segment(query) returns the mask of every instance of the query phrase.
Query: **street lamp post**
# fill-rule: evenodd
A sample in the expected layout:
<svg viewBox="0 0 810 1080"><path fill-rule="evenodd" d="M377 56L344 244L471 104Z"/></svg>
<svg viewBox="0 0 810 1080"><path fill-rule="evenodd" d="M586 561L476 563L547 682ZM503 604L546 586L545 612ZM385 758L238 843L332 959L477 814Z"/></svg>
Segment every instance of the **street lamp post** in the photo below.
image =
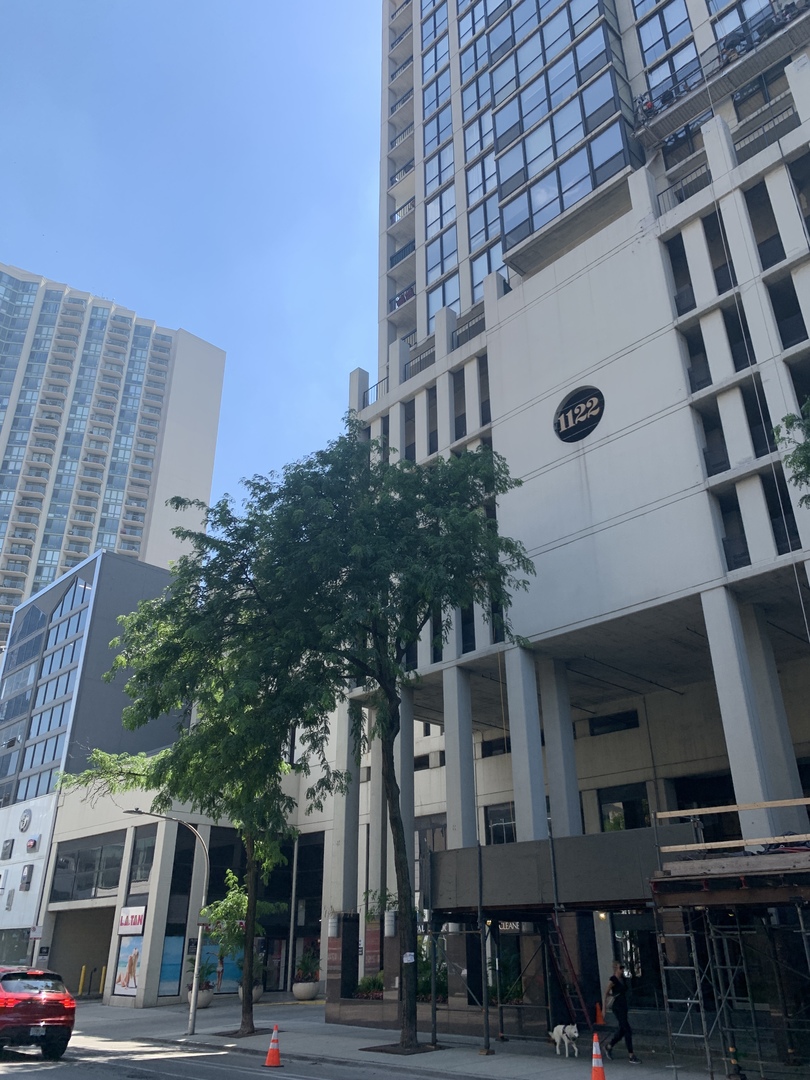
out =
<svg viewBox="0 0 810 1080"><path fill-rule="evenodd" d="M199 844L203 854L205 870L204 874L201 909L206 907L210 875L210 860L207 846L196 827L184 820L177 817L164 815L137 808L123 811L127 814L150 817L168 821L172 821L184 826L190 831ZM198 935L190 1000L187 1034L191 1035L195 1034L201 952L202 934L198 925Z"/></svg>

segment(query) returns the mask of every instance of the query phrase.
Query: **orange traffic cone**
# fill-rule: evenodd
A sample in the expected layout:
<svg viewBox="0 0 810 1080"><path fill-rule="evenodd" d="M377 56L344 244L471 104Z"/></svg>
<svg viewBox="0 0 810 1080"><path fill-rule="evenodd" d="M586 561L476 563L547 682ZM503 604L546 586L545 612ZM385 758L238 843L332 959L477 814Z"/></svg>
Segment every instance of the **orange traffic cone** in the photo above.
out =
<svg viewBox="0 0 810 1080"><path fill-rule="evenodd" d="M274 1027L269 1048L264 1065L266 1067L281 1067L279 1043L278 1030L277 1023Z"/></svg>
<svg viewBox="0 0 810 1080"><path fill-rule="evenodd" d="M601 1048L598 1035L594 1033L593 1042L592 1075L591 1080L605 1080L605 1074L602 1061Z"/></svg>
<svg viewBox="0 0 810 1080"><path fill-rule="evenodd" d="M601 1004L597 1001L595 1008L595 1024L598 1026L603 1026L605 1023L604 1016L602 1011Z"/></svg>

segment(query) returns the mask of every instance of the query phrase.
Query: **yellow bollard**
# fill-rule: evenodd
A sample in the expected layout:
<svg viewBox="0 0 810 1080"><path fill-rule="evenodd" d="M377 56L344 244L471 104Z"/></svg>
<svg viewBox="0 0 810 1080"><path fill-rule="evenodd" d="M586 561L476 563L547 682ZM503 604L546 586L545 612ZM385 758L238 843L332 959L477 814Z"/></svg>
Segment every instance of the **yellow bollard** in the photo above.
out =
<svg viewBox="0 0 810 1080"><path fill-rule="evenodd" d="M107 970L106 965L102 967L99 989L100 993L103 995L105 988L106 974Z"/></svg>
<svg viewBox="0 0 810 1080"><path fill-rule="evenodd" d="M77 996L81 996L83 993L84 986L86 974L86 965L83 965L81 969L79 984L77 994Z"/></svg>

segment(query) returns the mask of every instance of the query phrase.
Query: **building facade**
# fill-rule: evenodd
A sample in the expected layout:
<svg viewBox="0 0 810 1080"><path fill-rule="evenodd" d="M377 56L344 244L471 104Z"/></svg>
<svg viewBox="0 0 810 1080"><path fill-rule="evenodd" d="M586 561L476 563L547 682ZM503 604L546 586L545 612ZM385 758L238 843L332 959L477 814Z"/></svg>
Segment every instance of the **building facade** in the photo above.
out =
<svg viewBox="0 0 810 1080"><path fill-rule="evenodd" d="M435 852L429 908L461 927L478 906L474 847L484 846L484 901L494 921L518 936L516 954L529 963L545 916L558 902L574 910L583 979L597 996L616 954L633 970L639 1002L660 994L649 878L658 865L656 843L674 827L655 814L744 803L740 814L702 815L707 842L810 832L805 806L762 806L810 791L808 580L810 517L788 480L772 429L810 394L810 153L810 15L805 4L714 0L517 0L392 0L384 4L379 362L376 373L353 372L349 404L390 453L421 462L489 443L523 484L498 502L499 527L524 541L537 575L511 610L520 645L495 640L483 610L458 611L443 650L426 637L416 652L417 681L403 693L413 719L400 752L403 796L420 854ZM330 879L334 910L362 910L363 891L392 885L378 775L371 760L367 781L334 824L348 851ZM358 824L361 873L352 870Z"/></svg>
<svg viewBox="0 0 810 1080"><path fill-rule="evenodd" d="M164 505L172 495L209 500L224 366L224 352L185 331L163 328L116 303L11 267L0 266L0 571L0 640L5 641L14 607L100 548L164 566L180 554L180 543L170 534L177 515Z"/></svg>

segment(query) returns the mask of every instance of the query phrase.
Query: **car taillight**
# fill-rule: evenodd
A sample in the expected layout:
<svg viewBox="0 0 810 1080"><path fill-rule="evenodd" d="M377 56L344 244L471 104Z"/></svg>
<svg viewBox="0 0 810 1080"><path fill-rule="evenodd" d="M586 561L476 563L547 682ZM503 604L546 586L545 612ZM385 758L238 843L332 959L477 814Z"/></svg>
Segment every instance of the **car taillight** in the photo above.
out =
<svg viewBox="0 0 810 1080"><path fill-rule="evenodd" d="M62 1003L65 1009L75 1009L76 1005L76 1000L69 996L64 999Z"/></svg>
<svg viewBox="0 0 810 1080"><path fill-rule="evenodd" d="M0 1008L13 1008L16 1003L14 999L9 997L0 996Z"/></svg>

